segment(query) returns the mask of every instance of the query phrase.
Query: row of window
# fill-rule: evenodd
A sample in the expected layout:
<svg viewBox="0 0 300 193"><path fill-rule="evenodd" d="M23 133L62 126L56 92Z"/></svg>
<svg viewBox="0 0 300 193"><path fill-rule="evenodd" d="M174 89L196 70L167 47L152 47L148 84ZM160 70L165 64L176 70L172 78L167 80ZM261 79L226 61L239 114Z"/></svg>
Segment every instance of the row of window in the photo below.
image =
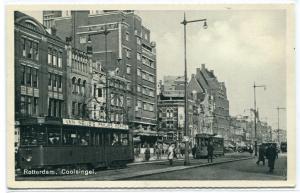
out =
<svg viewBox="0 0 300 193"><path fill-rule="evenodd" d="M53 48L48 48L48 65L50 65L54 67L62 68L62 52L57 50Z"/></svg>
<svg viewBox="0 0 300 193"><path fill-rule="evenodd" d="M141 92L145 95L152 97L154 97L154 90L149 88L144 87L140 88L142 87L139 85L137 87L137 92Z"/></svg>
<svg viewBox="0 0 300 193"><path fill-rule="evenodd" d="M79 78L77 81L76 77L73 77L72 80L72 93L74 94L78 94L84 96L86 95L86 80L83 80L83 81Z"/></svg>
<svg viewBox="0 0 300 193"><path fill-rule="evenodd" d="M100 130L75 129L63 128L64 129L56 128L45 129L44 127L40 128L23 128L19 131L22 137L20 139L21 145L69 145L92 146L127 146L129 143L129 138L128 133L118 132L104 132Z"/></svg>
<svg viewBox="0 0 300 193"><path fill-rule="evenodd" d="M21 95L20 101L21 99L20 106L20 113L23 115L28 115L32 116L33 115L37 116L38 114L38 99L37 97L33 97L24 95Z"/></svg>
<svg viewBox="0 0 300 193"><path fill-rule="evenodd" d="M74 116L78 116L84 118L86 118L88 114L87 109L87 105L83 103L72 102L72 115Z"/></svg>
<svg viewBox="0 0 300 193"><path fill-rule="evenodd" d="M154 63L155 62L145 57L142 57L142 62L143 64L152 68L155 68Z"/></svg>
<svg viewBox="0 0 300 193"><path fill-rule="evenodd" d="M137 106L139 109L143 108L143 110L150 111L154 111L154 104L146 102L143 102L139 100L137 102Z"/></svg>
<svg viewBox="0 0 300 193"><path fill-rule="evenodd" d="M138 31L139 30L135 29L135 35L137 35L141 36L146 40L148 41L149 39L149 34L146 32L142 32L142 30L139 34Z"/></svg>
<svg viewBox="0 0 300 193"><path fill-rule="evenodd" d="M54 88L55 89L57 88L62 89L62 75L60 75L52 73L48 73L48 87L51 87L52 90Z"/></svg>
<svg viewBox="0 0 300 193"><path fill-rule="evenodd" d="M37 61L38 61L39 57L39 47L38 49L39 44L36 42L26 38L22 37L21 40L21 45L22 55L23 57Z"/></svg>
<svg viewBox="0 0 300 193"><path fill-rule="evenodd" d="M150 82L154 83L154 75L151 74L141 70L141 69L138 68L137 71L137 76L143 77L141 78L145 80L146 80Z"/></svg>
<svg viewBox="0 0 300 193"><path fill-rule="evenodd" d="M116 122L123 123L123 114L112 113L111 112L110 117L111 122Z"/></svg>
<svg viewBox="0 0 300 193"><path fill-rule="evenodd" d="M125 85L125 83L117 80L110 80L109 85L112 87L124 89Z"/></svg>
<svg viewBox="0 0 300 193"><path fill-rule="evenodd" d="M87 56L86 56L83 54L78 54L74 52L72 54L72 68L73 68L80 71L84 72L88 72L89 71L88 66L88 60Z"/></svg>
<svg viewBox="0 0 300 193"><path fill-rule="evenodd" d="M52 98L49 98L48 109L48 116L54 117L58 117L60 118L62 117L63 101L61 100L56 99Z"/></svg>
<svg viewBox="0 0 300 193"><path fill-rule="evenodd" d="M25 85L31 87L37 88L38 86L38 70L34 68L27 66L21 65L21 85Z"/></svg>

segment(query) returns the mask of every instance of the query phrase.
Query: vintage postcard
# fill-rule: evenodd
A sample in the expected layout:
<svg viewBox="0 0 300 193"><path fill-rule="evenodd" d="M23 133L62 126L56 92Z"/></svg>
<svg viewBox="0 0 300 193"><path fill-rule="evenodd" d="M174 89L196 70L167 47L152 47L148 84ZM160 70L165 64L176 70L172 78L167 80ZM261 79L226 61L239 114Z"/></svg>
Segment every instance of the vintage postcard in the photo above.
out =
<svg viewBox="0 0 300 193"><path fill-rule="evenodd" d="M6 12L7 20L7 108L8 188L176 188L233 187L247 188L254 187L294 187L296 171L295 152L295 58L294 4L244 4L136 5L9 5Z"/></svg>

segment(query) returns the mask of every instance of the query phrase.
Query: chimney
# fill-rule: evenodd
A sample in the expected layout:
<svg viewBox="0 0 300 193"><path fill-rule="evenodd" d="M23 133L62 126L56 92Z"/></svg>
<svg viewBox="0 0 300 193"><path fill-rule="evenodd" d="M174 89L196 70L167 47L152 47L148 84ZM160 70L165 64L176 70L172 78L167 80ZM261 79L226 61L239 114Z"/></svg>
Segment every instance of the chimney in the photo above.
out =
<svg viewBox="0 0 300 193"><path fill-rule="evenodd" d="M205 64L201 64L201 68L204 69L205 68Z"/></svg>
<svg viewBox="0 0 300 193"><path fill-rule="evenodd" d="M196 68L196 74L200 74L201 69L200 68Z"/></svg>

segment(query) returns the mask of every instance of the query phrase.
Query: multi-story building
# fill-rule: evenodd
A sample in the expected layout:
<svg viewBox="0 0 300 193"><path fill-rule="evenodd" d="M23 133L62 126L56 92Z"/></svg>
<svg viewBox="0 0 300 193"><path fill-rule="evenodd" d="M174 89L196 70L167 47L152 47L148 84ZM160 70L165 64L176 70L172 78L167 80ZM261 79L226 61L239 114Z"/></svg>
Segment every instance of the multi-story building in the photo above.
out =
<svg viewBox="0 0 300 193"><path fill-rule="evenodd" d="M66 47L67 53L67 71L66 75L67 79L67 91L68 95L66 96L67 100L67 108L66 117L70 119L87 119L92 118L93 113L89 110L93 107L90 107L93 99L91 82L92 78L92 63L91 56L85 52L71 47L68 43Z"/></svg>
<svg viewBox="0 0 300 193"><path fill-rule="evenodd" d="M209 99L213 102L213 107L212 111L213 117L213 133L224 137L229 127L229 122L230 118L229 113L229 102L227 98L226 88L224 82L219 82L216 76L215 75L213 70L209 71L205 66L206 65L202 64L202 67L197 69L196 73L192 78L194 77L199 85L198 88L199 86L200 91L188 89L189 93L189 95L196 95L196 96L201 94L201 92L207 93L209 95Z"/></svg>
<svg viewBox="0 0 300 193"><path fill-rule="evenodd" d="M93 58L102 63L105 72L112 71L116 72L117 76L122 78L127 81L126 89L126 111L128 115L129 126L133 131L135 136L142 136L146 142L148 137L150 142L155 135L157 122L156 115L156 106L157 102L156 95L156 62L155 43L151 41L150 34L150 30L143 26L141 18L132 11L104 11L100 12L80 11L71 11L70 16L61 17L57 17L54 21L58 36L63 39L72 37L72 41L71 45L75 48L82 50L86 49L87 46L92 45L93 49Z"/></svg>
<svg viewBox="0 0 300 193"><path fill-rule="evenodd" d="M17 131L21 131L23 137L21 142L28 144L37 143L36 138L45 136L37 136L45 133L41 129L47 128L49 133L54 133L62 126L61 121L65 114L66 110L66 54L64 42L54 34L50 34L46 31L44 26L35 19L16 10L14 20L15 24L14 28L15 56L15 118Z"/></svg>
<svg viewBox="0 0 300 193"><path fill-rule="evenodd" d="M164 82L160 86L161 90L158 96L158 121L159 125L158 127L158 131L160 138L168 140L178 141L180 142L185 134L185 117L184 110L185 106L184 95L184 85L182 86L181 77L169 76L164 77ZM201 127L201 114L200 107L194 100L190 99L188 101L188 124L187 135L191 137L191 142L194 143L194 139L196 134L200 133Z"/></svg>
<svg viewBox="0 0 300 193"><path fill-rule="evenodd" d="M47 29L51 29L54 25L54 19L58 17L62 17L62 12L60 11L43 11L43 24Z"/></svg>

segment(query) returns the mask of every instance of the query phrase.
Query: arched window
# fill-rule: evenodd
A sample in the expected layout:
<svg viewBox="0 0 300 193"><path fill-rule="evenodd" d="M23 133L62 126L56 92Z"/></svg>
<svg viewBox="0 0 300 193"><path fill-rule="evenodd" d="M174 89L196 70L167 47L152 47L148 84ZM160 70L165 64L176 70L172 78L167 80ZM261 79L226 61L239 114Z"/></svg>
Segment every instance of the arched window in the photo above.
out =
<svg viewBox="0 0 300 193"><path fill-rule="evenodd" d="M72 93L75 93L76 91L76 79L74 76L72 79Z"/></svg>
<svg viewBox="0 0 300 193"><path fill-rule="evenodd" d="M77 93L80 94L81 92L81 88L80 90L81 86L81 79L79 78L77 82Z"/></svg>
<svg viewBox="0 0 300 193"><path fill-rule="evenodd" d="M82 95L85 96L86 82L86 80L84 80L82 86Z"/></svg>

